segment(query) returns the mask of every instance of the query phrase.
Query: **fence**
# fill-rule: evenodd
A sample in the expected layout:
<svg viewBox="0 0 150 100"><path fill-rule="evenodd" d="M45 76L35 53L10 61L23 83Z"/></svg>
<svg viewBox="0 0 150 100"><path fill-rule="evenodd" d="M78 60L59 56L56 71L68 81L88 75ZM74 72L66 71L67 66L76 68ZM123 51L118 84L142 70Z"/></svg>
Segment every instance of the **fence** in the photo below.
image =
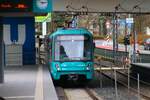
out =
<svg viewBox="0 0 150 100"><path fill-rule="evenodd" d="M103 57L110 59L112 59L117 63L124 63L121 61L125 61L121 59L124 59L124 57L128 57L129 53L127 52L121 51L117 51L115 54L115 56L113 50L111 50L100 48L95 48L95 53L102 56ZM149 63L150 61L150 53L146 52L148 53L142 52L134 59L133 56L131 56L131 60L130 58L131 62L134 60L137 62L145 63Z"/></svg>

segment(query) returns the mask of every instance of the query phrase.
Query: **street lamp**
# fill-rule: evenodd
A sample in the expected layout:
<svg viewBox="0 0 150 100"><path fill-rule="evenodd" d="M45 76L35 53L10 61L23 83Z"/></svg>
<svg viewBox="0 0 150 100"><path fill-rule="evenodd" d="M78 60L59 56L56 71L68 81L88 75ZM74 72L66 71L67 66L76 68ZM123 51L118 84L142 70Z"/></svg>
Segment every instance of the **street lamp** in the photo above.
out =
<svg viewBox="0 0 150 100"><path fill-rule="evenodd" d="M118 25L117 18L117 11L119 10L120 4L118 4L115 8L115 10L113 16L113 58L116 59L115 55L118 53L116 53L118 50L118 31L117 33L118 28L117 25L118 27L117 23Z"/></svg>
<svg viewBox="0 0 150 100"><path fill-rule="evenodd" d="M133 48L133 63L136 63L136 43L137 39L136 36L137 38L137 33L135 29L135 22L133 25L133 37L134 41ZM139 11L139 15L141 12L141 7L138 6L140 5L136 5L132 8L134 9L138 9ZM141 26L139 27L141 28ZM141 24L141 23L140 22L140 24ZM140 29L140 30L141 30L142 29Z"/></svg>

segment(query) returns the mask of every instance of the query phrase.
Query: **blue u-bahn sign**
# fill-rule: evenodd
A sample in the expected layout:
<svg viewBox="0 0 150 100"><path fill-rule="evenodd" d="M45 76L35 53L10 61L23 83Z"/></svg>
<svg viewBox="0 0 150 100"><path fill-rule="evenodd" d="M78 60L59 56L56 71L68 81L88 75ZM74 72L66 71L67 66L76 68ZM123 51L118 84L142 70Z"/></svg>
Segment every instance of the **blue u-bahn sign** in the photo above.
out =
<svg viewBox="0 0 150 100"><path fill-rule="evenodd" d="M18 45L22 47L22 59L20 56L20 60L21 58L23 62L23 65L26 65L35 64L36 59L35 52L35 36L34 21L34 17L4 17L3 19L2 17L0 24L3 24L4 30L5 30L3 34L4 36L4 42L6 47L6 45L10 45L14 44L13 47L16 44L20 44ZM16 52L19 54L20 52L21 51ZM9 55L5 55L6 57ZM4 27L5 25L6 27L6 28ZM5 51L7 51L6 48ZM12 59L12 54L11 57ZM18 48L17 50L19 50ZM10 49L9 51L11 51Z"/></svg>
<svg viewBox="0 0 150 100"><path fill-rule="evenodd" d="M52 11L52 0L34 0L33 3L33 12L38 13L47 13Z"/></svg>

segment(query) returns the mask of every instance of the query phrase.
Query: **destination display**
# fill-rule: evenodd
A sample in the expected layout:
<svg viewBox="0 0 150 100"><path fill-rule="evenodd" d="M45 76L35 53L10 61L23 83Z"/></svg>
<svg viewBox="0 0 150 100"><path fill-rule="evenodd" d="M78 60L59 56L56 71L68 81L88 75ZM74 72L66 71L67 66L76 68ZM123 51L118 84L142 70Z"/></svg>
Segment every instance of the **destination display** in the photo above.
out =
<svg viewBox="0 0 150 100"><path fill-rule="evenodd" d="M63 36L59 36L58 35L57 40L87 40L88 38L84 36L78 35L71 35L65 36L67 35L61 35Z"/></svg>
<svg viewBox="0 0 150 100"><path fill-rule="evenodd" d="M15 12L32 12L33 5L33 1L31 0L0 0L0 13Z"/></svg>

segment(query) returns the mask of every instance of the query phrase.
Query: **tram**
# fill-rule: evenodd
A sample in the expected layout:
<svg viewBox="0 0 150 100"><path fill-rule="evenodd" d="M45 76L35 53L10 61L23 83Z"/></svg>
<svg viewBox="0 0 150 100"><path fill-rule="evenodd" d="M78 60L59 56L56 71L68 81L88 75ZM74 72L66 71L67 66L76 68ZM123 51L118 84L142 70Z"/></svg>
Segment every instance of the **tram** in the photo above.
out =
<svg viewBox="0 0 150 100"><path fill-rule="evenodd" d="M94 67L93 57L94 59L94 46L93 37L92 35L87 29L83 28L61 28L49 35L49 66L50 72L52 76L53 80L59 80L63 77L70 79L85 80L90 80L93 78L94 70L93 65Z"/></svg>

